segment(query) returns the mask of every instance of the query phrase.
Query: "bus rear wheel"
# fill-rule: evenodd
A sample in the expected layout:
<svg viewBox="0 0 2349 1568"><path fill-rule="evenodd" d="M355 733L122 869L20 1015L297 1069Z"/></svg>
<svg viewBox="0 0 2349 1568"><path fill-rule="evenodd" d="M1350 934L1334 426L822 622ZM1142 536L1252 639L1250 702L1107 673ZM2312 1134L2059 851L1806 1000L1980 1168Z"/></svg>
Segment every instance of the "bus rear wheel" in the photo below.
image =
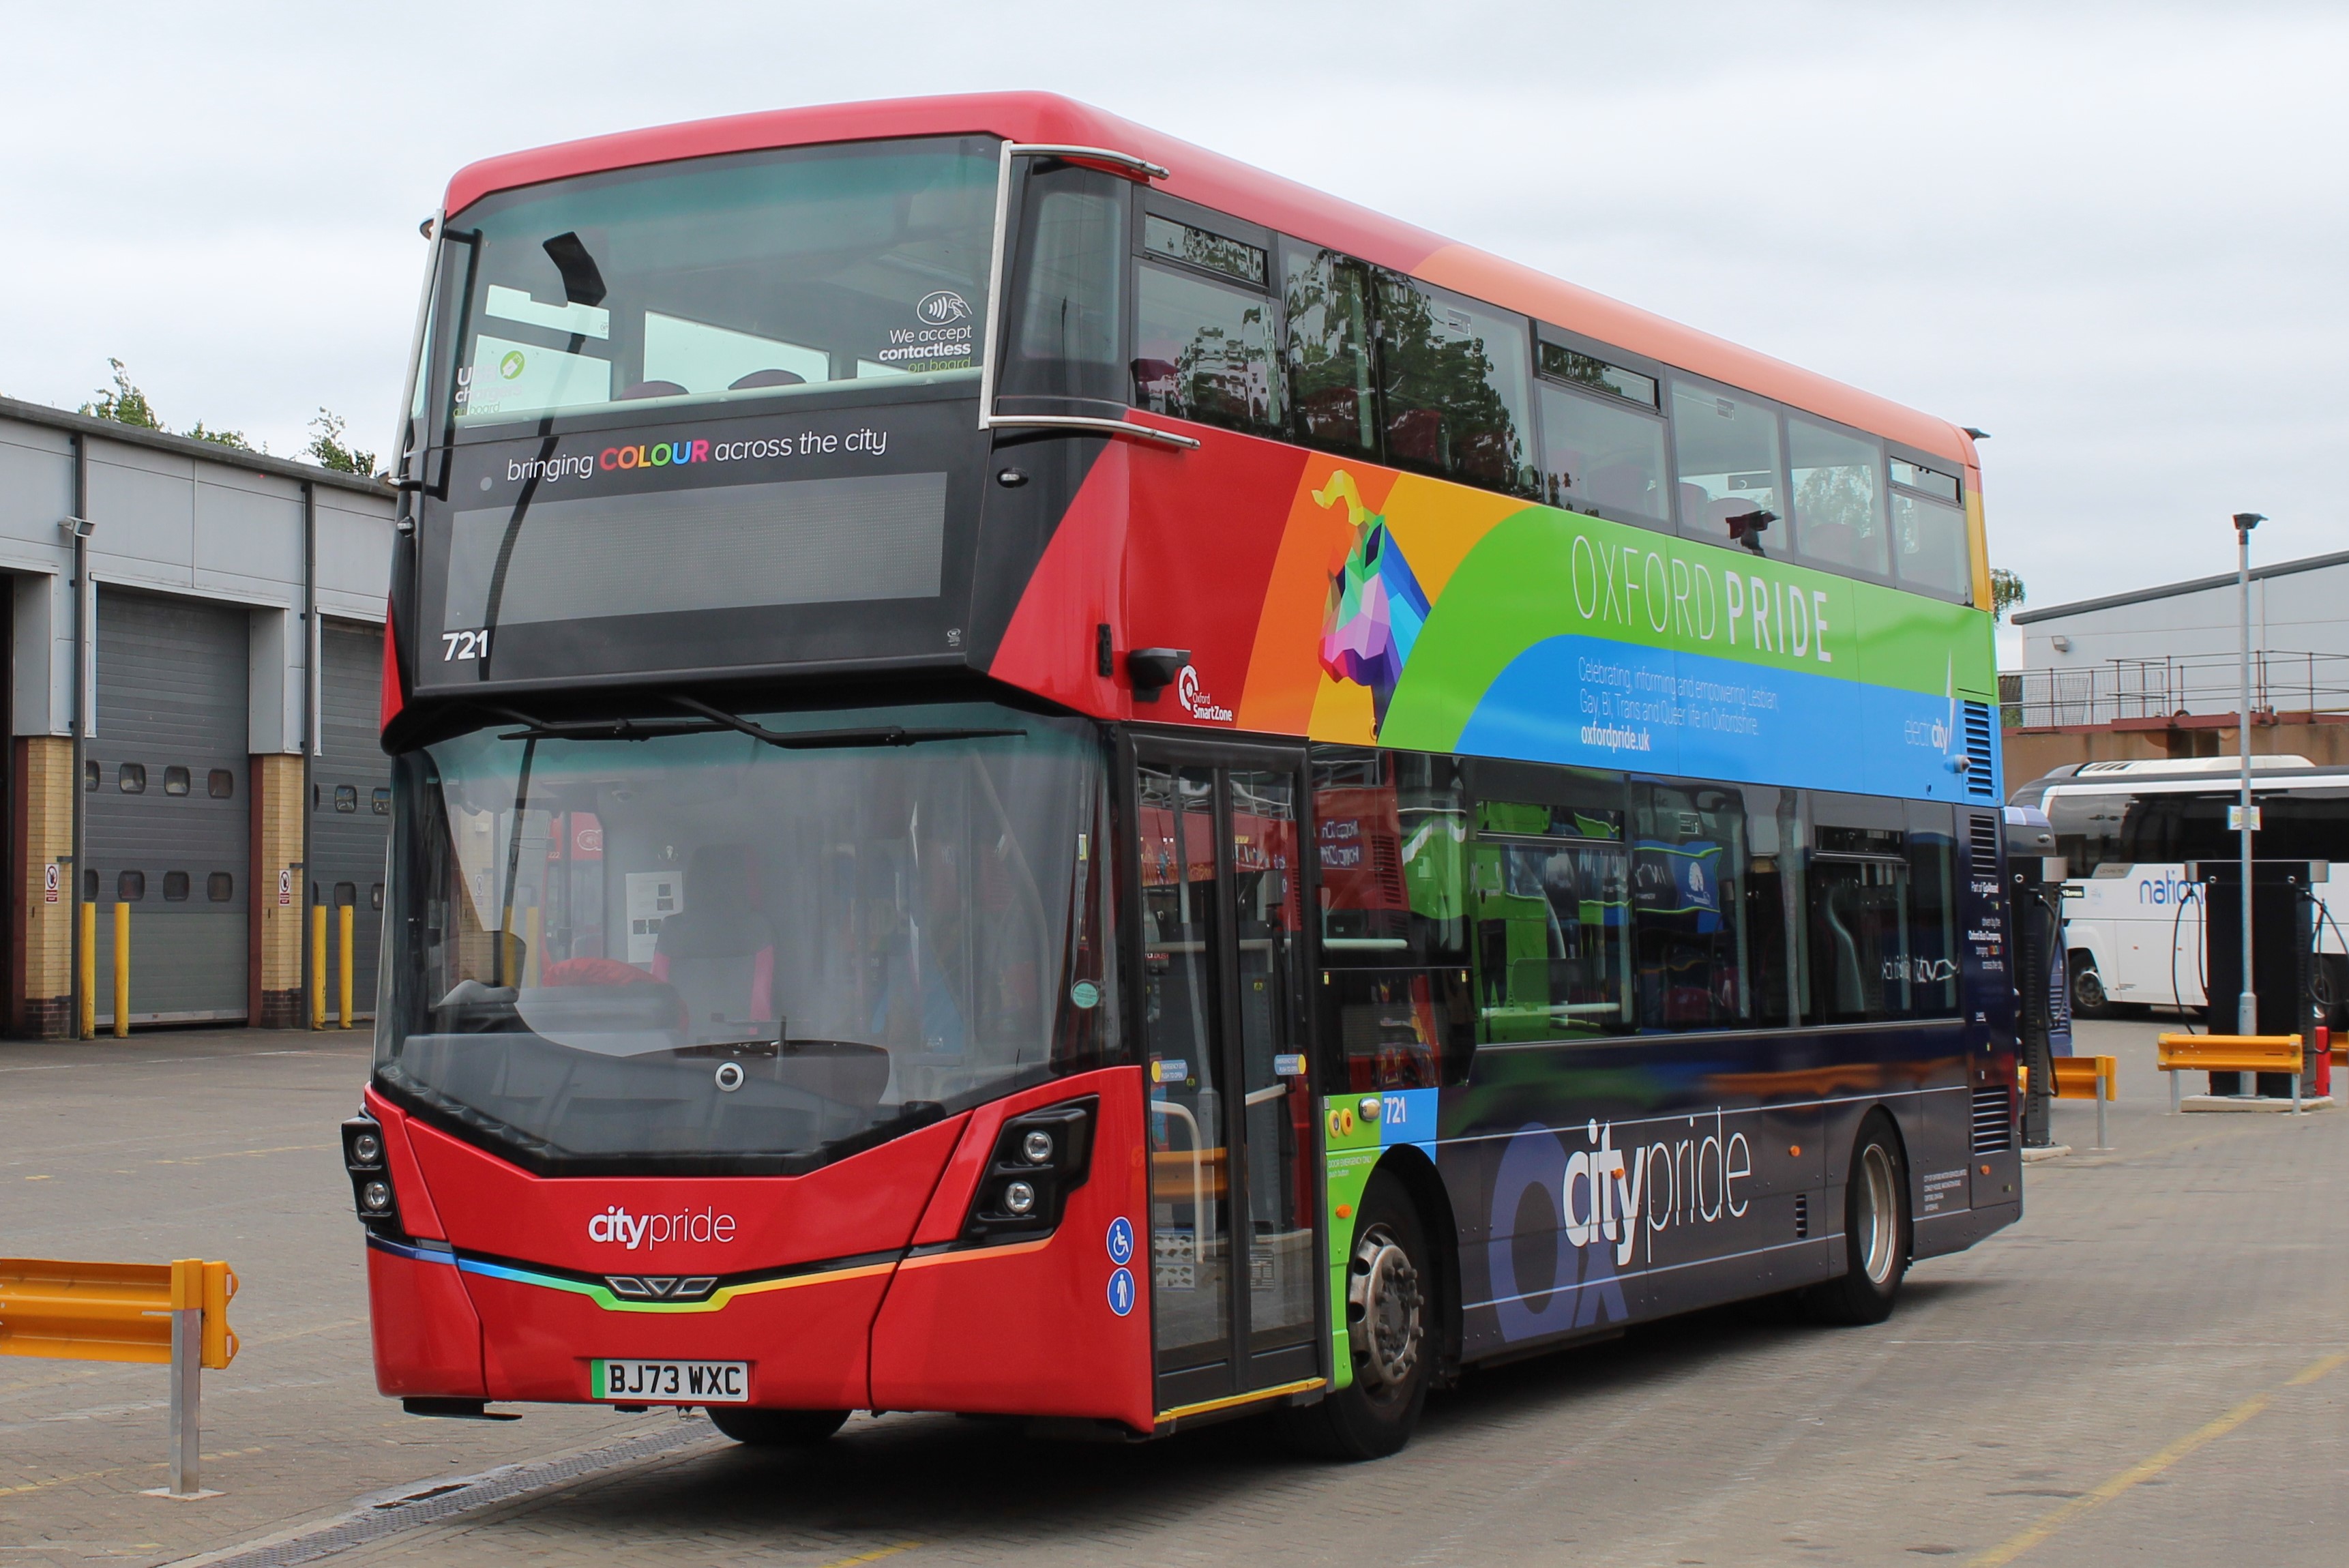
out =
<svg viewBox="0 0 2349 1568"><path fill-rule="evenodd" d="M1824 1323L1852 1326L1882 1323L1891 1315L1908 1264L1909 1241L1907 1172L1899 1140L1889 1118L1880 1110L1870 1113L1861 1126L1847 1177L1846 1274L1810 1289L1806 1302L1813 1315Z"/></svg>
<svg viewBox="0 0 2349 1568"><path fill-rule="evenodd" d="M1328 1458L1360 1461L1393 1455L1407 1444L1423 1409L1431 1378L1437 1314L1433 1291L1436 1276L1418 1213L1400 1181L1383 1173L1374 1176L1364 1193L1349 1262L1347 1314L1352 1378L1350 1386L1288 1416L1290 1434L1301 1448Z"/></svg>
<svg viewBox="0 0 2349 1568"><path fill-rule="evenodd" d="M713 1424L724 1435L744 1445L782 1448L811 1447L829 1438L843 1425L849 1413L844 1410L799 1410L731 1407L709 1407L708 1413Z"/></svg>

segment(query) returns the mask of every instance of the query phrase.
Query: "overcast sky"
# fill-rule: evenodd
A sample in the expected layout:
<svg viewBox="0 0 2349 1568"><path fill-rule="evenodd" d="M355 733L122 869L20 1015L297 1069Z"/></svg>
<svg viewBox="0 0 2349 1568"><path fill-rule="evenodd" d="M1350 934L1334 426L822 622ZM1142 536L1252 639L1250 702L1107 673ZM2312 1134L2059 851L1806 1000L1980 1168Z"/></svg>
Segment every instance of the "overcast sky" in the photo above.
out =
<svg viewBox="0 0 2349 1568"><path fill-rule="evenodd" d="M2232 567L2231 511L2261 511L2261 560L2349 548L2349 374L2343 368L2349 249L2349 9L2313 5L1461 4L700 5L116 5L87 12L0 0L13 18L0 78L0 393L73 407L91 396L118 356L175 429L201 419L293 453L319 406L345 415L361 446L388 445L426 248L417 231L453 170L474 158L593 133L802 103L1022 87L1060 91L1992 435L1983 448L1992 560L2023 574L2034 607Z"/></svg>

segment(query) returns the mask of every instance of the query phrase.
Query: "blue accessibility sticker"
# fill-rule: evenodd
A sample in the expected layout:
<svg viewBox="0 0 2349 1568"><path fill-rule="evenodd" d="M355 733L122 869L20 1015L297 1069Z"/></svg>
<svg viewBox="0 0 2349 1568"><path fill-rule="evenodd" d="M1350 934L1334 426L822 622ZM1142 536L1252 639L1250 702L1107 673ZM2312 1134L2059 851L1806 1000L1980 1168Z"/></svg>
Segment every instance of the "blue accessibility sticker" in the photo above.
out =
<svg viewBox="0 0 2349 1568"><path fill-rule="evenodd" d="M1130 1262L1133 1252L1133 1230L1129 1221L1122 1215L1112 1222L1107 1231L1106 1243L1108 1253L1113 1264L1124 1264Z"/></svg>
<svg viewBox="0 0 2349 1568"><path fill-rule="evenodd" d="M1130 1270L1124 1267L1119 1267L1113 1271L1109 1279L1107 1288L1107 1298L1111 1309L1116 1315L1123 1317L1130 1314L1135 1305L1136 1294L1133 1277Z"/></svg>

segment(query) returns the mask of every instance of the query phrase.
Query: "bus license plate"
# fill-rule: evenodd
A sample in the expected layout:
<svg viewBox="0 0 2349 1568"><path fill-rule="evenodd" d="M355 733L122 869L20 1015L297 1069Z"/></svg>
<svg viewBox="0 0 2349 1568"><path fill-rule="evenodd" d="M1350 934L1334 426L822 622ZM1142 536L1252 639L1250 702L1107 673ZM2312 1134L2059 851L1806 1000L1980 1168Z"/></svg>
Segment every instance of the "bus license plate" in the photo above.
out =
<svg viewBox="0 0 2349 1568"><path fill-rule="evenodd" d="M591 1361L592 1398L598 1400L711 1403L741 1403L749 1401L749 1363L739 1362L598 1359Z"/></svg>

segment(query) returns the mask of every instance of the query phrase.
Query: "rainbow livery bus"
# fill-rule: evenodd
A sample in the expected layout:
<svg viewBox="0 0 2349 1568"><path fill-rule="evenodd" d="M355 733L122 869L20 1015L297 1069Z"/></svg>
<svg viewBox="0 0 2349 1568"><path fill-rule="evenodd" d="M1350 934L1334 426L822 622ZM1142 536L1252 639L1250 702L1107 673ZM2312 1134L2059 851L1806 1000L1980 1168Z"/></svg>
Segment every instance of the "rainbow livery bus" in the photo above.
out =
<svg viewBox="0 0 2349 1568"><path fill-rule="evenodd" d="M1337 1455L1391 1453L1460 1369L1735 1298L1788 1292L1831 1321L1881 1320L1910 1261L1966 1248L2021 1212L1987 570L1974 448L1958 428L1058 98L1009 94L787 110L607 137L487 160L458 173L437 220L408 400L382 703L395 809L374 1071L344 1142L367 1242L378 1387L419 1414L480 1416L492 1400L695 1406L743 1442L814 1442L856 1409L995 1413L1139 1439L1257 1411Z"/></svg>

